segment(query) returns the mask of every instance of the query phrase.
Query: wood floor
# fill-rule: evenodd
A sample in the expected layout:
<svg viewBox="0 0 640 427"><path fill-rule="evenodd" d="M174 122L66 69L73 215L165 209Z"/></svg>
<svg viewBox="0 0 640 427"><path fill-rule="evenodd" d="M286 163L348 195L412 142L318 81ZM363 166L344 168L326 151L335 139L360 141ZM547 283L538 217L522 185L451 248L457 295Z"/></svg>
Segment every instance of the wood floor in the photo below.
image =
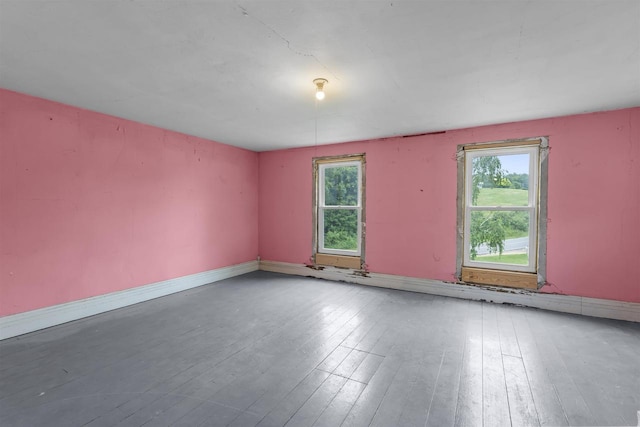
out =
<svg viewBox="0 0 640 427"><path fill-rule="evenodd" d="M261 272L254 273L0 342L0 425L5 426L312 426L416 426L637 425L640 406L640 324L571 315Z"/></svg>

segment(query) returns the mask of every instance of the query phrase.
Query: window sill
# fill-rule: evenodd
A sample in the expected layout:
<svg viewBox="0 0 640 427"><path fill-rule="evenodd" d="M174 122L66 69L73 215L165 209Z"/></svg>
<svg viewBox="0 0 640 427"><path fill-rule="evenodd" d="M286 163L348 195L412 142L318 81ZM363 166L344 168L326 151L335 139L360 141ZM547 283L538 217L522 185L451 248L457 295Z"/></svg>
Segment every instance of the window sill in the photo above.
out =
<svg viewBox="0 0 640 427"><path fill-rule="evenodd" d="M537 274L533 273L516 272L468 267L462 267L461 279L463 282L490 285L526 289L530 289L537 290Z"/></svg>
<svg viewBox="0 0 640 427"><path fill-rule="evenodd" d="M315 256L315 263L321 265L332 266L342 268L361 269L361 258L358 256L348 256L336 255L317 253Z"/></svg>

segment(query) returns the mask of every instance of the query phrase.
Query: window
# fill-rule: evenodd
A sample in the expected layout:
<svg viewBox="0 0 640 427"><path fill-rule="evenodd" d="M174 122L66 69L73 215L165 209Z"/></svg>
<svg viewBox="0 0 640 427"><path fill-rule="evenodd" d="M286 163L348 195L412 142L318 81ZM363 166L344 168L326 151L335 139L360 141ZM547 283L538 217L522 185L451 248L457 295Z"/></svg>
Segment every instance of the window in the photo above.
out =
<svg viewBox="0 0 640 427"><path fill-rule="evenodd" d="M314 159L315 194L314 201L315 205L314 232L314 256L316 264L330 265L360 269L363 256L363 222L364 218L363 199L363 173L364 155L350 155L350 156Z"/></svg>
<svg viewBox="0 0 640 427"><path fill-rule="evenodd" d="M458 190L462 192L459 220L462 220L462 238L458 241L459 249L460 276L463 281L516 287L535 288L544 282L544 269L546 241L546 138L502 143L475 144L459 147L461 162L458 169L463 181Z"/></svg>

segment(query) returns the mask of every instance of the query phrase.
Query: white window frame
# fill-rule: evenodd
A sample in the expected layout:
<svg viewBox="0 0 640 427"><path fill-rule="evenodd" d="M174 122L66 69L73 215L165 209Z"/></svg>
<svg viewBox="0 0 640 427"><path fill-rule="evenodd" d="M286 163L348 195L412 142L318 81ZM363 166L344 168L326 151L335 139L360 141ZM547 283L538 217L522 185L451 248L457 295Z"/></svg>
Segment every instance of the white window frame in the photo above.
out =
<svg viewBox="0 0 640 427"><path fill-rule="evenodd" d="M339 161L318 163L318 169L317 192L318 196L317 211L317 220L318 224L316 232L318 244L317 253L326 254L347 256L360 257L362 253L362 163L361 159L351 161ZM350 250L327 248L324 245L324 213L329 210L356 210L358 223L357 230L357 250ZM345 206L335 205L327 206L325 203L325 173L326 169L347 166L356 166L358 173L358 188L357 205Z"/></svg>
<svg viewBox="0 0 640 427"><path fill-rule="evenodd" d="M464 189L464 208L463 267L477 267L477 268L536 273L538 268L538 227L539 205L539 171L540 167L539 154L539 146L517 146L468 150L465 154ZM492 262L481 262L471 259L470 234L471 213L475 211L524 211L529 213L529 230L528 265L521 265ZM473 206L472 199L472 169L473 159L479 157L492 156L515 155L518 154L529 154L529 173L528 206Z"/></svg>

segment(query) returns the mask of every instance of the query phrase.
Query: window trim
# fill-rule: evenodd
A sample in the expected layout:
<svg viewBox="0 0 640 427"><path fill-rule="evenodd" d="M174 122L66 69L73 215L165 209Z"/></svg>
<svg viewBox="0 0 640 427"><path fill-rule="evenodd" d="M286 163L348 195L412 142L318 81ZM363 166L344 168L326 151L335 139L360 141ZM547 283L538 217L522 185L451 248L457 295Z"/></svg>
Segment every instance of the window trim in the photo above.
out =
<svg viewBox="0 0 640 427"><path fill-rule="evenodd" d="M313 217L312 260L314 264L325 265L347 268L360 269L364 262L365 250L365 240L366 198L365 191L366 185L365 170L366 162L364 153L348 155L312 158L313 172L313 191L312 195L313 203ZM321 248L323 237L320 232L322 224L322 216L319 209L326 209L324 205L324 195L321 190L321 180L324 175L324 170L331 165L339 166L342 162L358 166L359 186L359 204L355 206L336 207L330 206L328 209L357 209L359 218L358 235L358 251L353 251Z"/></svg>
<svg viewBox="0 0 640 427"><path fill-rule="evenodd" d="M362 163L359 159L354 161L334 162L327 162L318 164L318 204L317 208L318 216L318 252L324 254L332 255L355 256L360 257L362 242L361 243L362 234L361 220L362 212L361 194L362 192L361 184L362 180ZM324 234L319 231L324 229L324 212L332 210L355 210L357 214L357 220L358 224L357 231L357 249L353 250L326 248L324 245ZM331 168L342 167L345 166L357 166L358 189L357 200L357 205L325 205L324 179L326 170Z"/></svg>
<svg viewBox="0 0 640 427"><path fill-rule="evenodd" d="M529 145L525 146L500 147L471 150L465 156L465 200L464 231L463 266L494 270L502 270L535 273L537 269L537 241L539 193L538 188L539 151L537 146ZM529 251L528 255L529 265L511 265L494 262L483 262L472 260L470 256L470 250L467 238L470 234L471 213L475 211L508 212L518 211L527 212L529 216ZM529 154L529 167L528 200L527 206L480 206L472 204L472 163L474 158L489 155L516 155L519 154Z"/></svg>
<svg viewBox="0 0 640 427"><path fill-rule="evenodd" d="M521 288L538 289L546 283L547 205L548 179L548 154L549 150L548 137L532 138L466 144L457 146L457 229L457 239L456 276L459 281L464 282ZM466 154L476 150L481 150L529 146L538 147L538 164L536 170L538 174L538 187L536 196L538 197L536 230L537 229L536 271L532 273L512 270L494 269L466 266L464 262L465 246L464 241L466 209L465 209L467 185L466 174Z"/></svg>

